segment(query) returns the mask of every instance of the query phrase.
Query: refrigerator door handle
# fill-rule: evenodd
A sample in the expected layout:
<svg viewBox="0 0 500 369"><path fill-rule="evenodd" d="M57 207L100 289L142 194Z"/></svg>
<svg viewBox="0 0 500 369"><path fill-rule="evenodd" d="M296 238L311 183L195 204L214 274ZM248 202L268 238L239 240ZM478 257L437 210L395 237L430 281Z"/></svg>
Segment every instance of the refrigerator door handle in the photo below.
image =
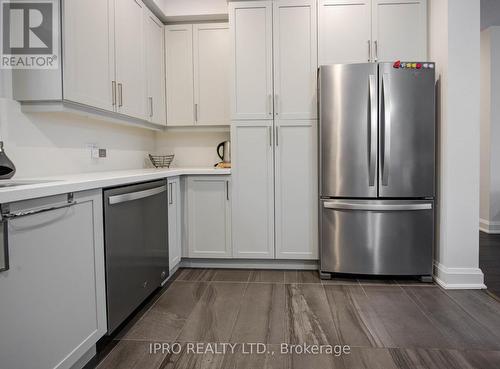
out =
<svg viewBox="0 0 500 369"><path fill-rule="evenodd" d="M369 130L370 137L369 150L369 186L372 187L375 185L376 168L377 146L377 92L376 85L377 83L375 75L369 75Z"/></svg>
<svg viewBox="0 0 500 369"><path fill-rule="evenodd" d="M390 164L391 148L391 113L392 109L390 97L390 89L389 74L384 73L382 77L382 89L383 111L382 117L383 119L383 143L382 168L382 186L388 186Z"/></svg>
<svg viewBox="0 0 500 369"><path fill-rule="evenodd" d="M351 210L374 211L410 211L431 210L433 206L432 203L418 203L396 204L380 204L360 203L345 201L337 201L333 202L325 202L323 207L327 209L340 210Z"/></svg>

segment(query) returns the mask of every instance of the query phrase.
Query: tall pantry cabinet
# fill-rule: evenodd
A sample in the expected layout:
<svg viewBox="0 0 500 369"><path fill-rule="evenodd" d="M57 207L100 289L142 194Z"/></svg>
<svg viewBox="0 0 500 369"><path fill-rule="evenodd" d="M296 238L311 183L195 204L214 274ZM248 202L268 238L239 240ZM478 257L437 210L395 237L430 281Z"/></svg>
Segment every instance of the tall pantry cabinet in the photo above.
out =
<svg viewBox="0 0 500 369"><path fill-rule="evenodd" d="M232 76L231 97L233 184L233 250L235 258L298 259L317 259L317 156L316 152L317 130L317 55L316 0L277 0L236 2L229 3L232 55Z"/></svg>

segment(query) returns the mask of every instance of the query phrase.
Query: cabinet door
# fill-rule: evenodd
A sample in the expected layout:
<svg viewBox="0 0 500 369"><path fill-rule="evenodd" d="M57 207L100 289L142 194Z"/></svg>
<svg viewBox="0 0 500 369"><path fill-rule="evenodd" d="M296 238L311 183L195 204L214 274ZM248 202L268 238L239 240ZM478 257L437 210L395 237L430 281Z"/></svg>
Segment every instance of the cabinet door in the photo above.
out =
<svg viewBox="0 0 500 369"><path fill-rule="evenodd" d="M163 25L147 8L145 11L145 31L146 59L147 93L148 119L153 123L161 125L166 125L165 81L164 42L164 32Z"/></svg>
<svg viewBox="0 0 500 369"><path fill-rule="evenodd" d="M171 272L180 262L181 260L181 226L182 222L181 215L180 192L180 179L178 177L168 179L168 217L169 251L169 267Z"/></svg>
<svg viewBox="0 0 500 369"><path fill-rule="evenodd" d="M113 112L115 107L113 101L113 82L115 78L114 29L114 0L75 0L63 2L64 61L63 73L64 77L64 99Z"/></svg>
<svg viewBox="0 0 500 369"><path fill-rule="evenodd" d="M371 61L371 0L319 0L318 13L319 65L351 63L359 63Z"/></svg>
<svg viewBox="0 0 500 369"><path fill-rule="evenodd" d="M2 368L16 369L35 368L70 368L106 333L104 258L104 246L102 234L102 197L98 190L91 196L75 194L76 205L67 208L26 216L8 221L8 233L10 269L0 273L0 362ZM26 211L65 204L66 199L63 195L50 198L33 200L11 205L11 212Z"/></svg>
<svg viewBox="0 0 500 369"><path fill-rule="evenodd" d="M188 225L189 232L187 236L188 240L188 256L198 258L228 258L232 256L230 230L229 178L222 176L209 177L203 176L197 177L188 177L187 183L188 189L187 199Z"/></svg>
<svg viewBox="0 0 500 369"><path fill-rule="evenodd" d="M273 114L272 57L272 1L251 1L247 2L229 2L229 16L231 35L231 65L232 71L231 94L231 115L233 120L258 119L272 119Z"/></svg>
<svg viewBox="0 0 500 369"><path fill-rule="evenodd" d="M210 23L208 24L197 24L193 25L194 64L194 99L196 112L195 116L197 125L229 125L230 114L229 109L229 27L227 23Z"/></svg>
<svg viewBox="0 0 500 369"><path fill-rule="evenodd" d="M419 61L425 61L427 58L426 52L427 26L427 4L425 0L374 0L373 5L373 11L372 34L375 45L374 47L375 57L377 61L392 61L396 60Z"/></svg>
<svg viewBox="0 0 500 369"><path fill-rule="evenodd" d="M167 119L167 126L180 126L193 125L195 117L194 112L193 76L193 48L192 31L193 27L190 23L180 25L171 25L165 26L166 66L166 83Z"/></svg>
<svg viewBox="0 0 500 369"><path fill-rule="evenodd" d="M274 258L274 191L273 158L273 121L242 121L234 122L231 131L233 148L232 153L233 206L233 252L235 257L241 258L258 259L256 258L270 259Z"/></svg>
<svg viewBox="0 0 500 369"><path fill-rule="evenodd" d="M316 94L317 90L317 45L316 36L317 32L316 21L316 1L310 0L279 0L274 3L273 21L274 27L274 92L275 96L274 105L275 116L281 120L286 119L302 119L315 118L317 114Z"/></svg>
<svg viewBox="0 0 500 369"><path fill-rule="evenodd" d="M276 217L276 259L318 259L317 237L318 236L317 211L318 196L317 187L317 120L309 120L285 121L279 120L276 125L275 148L275 164L276 198L275 205Z"/></svg>
<svg viewBox="0 0 500 369"><path fill-rule="evenodd" d="M117 95L118 112L130 116L141 119L147 119L146 108L146 78L145 57L143 3L138 0L120 0L115 2L115 35Z"/></svg>

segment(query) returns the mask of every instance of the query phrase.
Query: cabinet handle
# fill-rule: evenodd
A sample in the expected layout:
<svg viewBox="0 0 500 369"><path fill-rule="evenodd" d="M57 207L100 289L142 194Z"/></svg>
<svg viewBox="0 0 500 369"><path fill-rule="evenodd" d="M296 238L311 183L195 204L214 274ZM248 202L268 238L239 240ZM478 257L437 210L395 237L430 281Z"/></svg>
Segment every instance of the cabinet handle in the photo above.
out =
<svg viewBox="0 0 500 369"><path fill-rule="evenodd" d="M196 102L194 105L194 113L195 121L197 124L198 120L198 105Z"/></svg>
<svg viewBox="0 0 500 369"><path fill-rule="evenodd" d="M0 267L0 272L3 272L9 270L9 256L8 235L8 224L7 220L0 220L0 225L3 229L3 239L0 240L1 243L2 241L3 250L0 252L3 252L3 263Z"/></svg>
<svg viewBox="0 0 500 369"><path fill-rule="evenodd" d="M272 108L273 102L273 98L271 94L269 94L268 97L268 114L271 115L272 115Z"/></svg>
<svg viewBox="0 0 500 369"><path fill-rule="evenodd" d="M378 42L376 39L374 42L374 50L375 54L374 61L377 62L378 60Z"/></svg>
<svg viewBox="0 0 500 369"><path fill-rule="evenodd" d="M116 81L112 81L112 105L115 106L116 106Z"/></svg>
<svg viewBox="0 0 500 369"><path fill-rule="evenodd" d="M275 96L275 115L278 116L279 112L279 96L277 93Z"/></svg>
<svg viewBox="0 0 500 369"><path fill-rule="evenodd" d="M169 183L169 204L173 204L173 183L171 183L173 182Z"/></svg>
<svg viewBox="0 0 500 369"><path fill-rule="evenodd" d="M118 83L118 106L121 107L123 106L123 87L121 83Z"/></svg>
<svg viewBox="0 0 500 369"><path fill-rule="evenodd" d="M276 142L276 146L279 146L279 126L276 126L276 134L275 132L276 137L275 138Z"/></svg>
<svg viewBox="0 0 500 369"><path fill-rule="evenodd" d="M273 128L269 127L268 128L269 142L269 146L272 147L272 131L271 129Z"/></svg>
<svg viewBox="0 0 500 369"><path fill-rule="evenodd" d="M229 181L226 181L226 198L228 202L229 200Z"/></svg>
<svg viewBox="0 0 500 369"><path fill-rule="evenodd" d="M368 62L370 62L372 58L371 51L371 40L369 40L367 41L368 47Z"/></svg>
<svg viewBox="0 0 500 369"><path fill-rule="evenodd" d="M149 97L148 100L149 98L150 112L150 117L153 117L154 114L153 109L153 97Z"/></svg>

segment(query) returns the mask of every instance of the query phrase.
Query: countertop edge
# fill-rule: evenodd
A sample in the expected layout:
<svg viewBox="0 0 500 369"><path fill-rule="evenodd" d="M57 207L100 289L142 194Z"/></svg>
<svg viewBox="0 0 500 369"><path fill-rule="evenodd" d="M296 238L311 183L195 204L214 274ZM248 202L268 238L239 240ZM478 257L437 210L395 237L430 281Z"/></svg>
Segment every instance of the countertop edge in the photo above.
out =
<svg viewBox="0 0 500 369"><path fill-rule="evenodd" d="M20 201L57 195L72 192L76 192L117 186L137 183L178 176L195 175L231 175L231 169L197 168L172 168L163 170L154 170L148 169L142 170L101 172L72 175L64 175L46 178L37 178L34 180L55 180L53 182L25 185L0 189L0 204L10 203Z"/></svg>

